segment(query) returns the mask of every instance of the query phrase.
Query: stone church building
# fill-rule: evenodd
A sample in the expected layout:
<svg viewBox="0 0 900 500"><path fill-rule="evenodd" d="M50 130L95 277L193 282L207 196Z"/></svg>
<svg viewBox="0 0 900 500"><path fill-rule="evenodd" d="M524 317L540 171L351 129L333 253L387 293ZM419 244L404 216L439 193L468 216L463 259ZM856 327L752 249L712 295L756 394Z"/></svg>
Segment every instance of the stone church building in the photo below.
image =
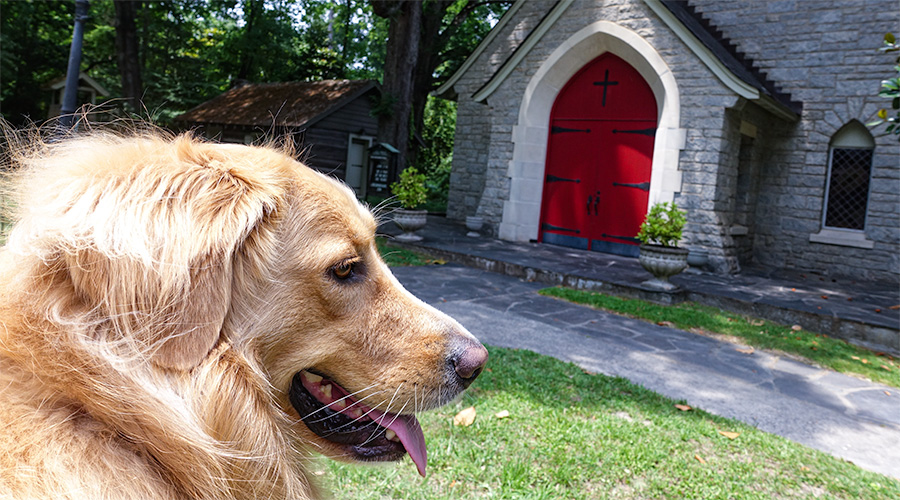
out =
<svg viewBox="0 0 900 500"><path fill-rule="evenodd" d="M895 55L878 52L885 32L900 30L900 11L895 0L518 0L437 95L458 100L457 126L447 217L482 216L495 236L512 241L534 241L624 255L637 255L635 234L650 204L673 200L688 213L682 247L708 250L713 271L731 274L751 265L900 282L900 146L896 137L866 126L889 101L877 96L881 80L892 77Z"/></svg>

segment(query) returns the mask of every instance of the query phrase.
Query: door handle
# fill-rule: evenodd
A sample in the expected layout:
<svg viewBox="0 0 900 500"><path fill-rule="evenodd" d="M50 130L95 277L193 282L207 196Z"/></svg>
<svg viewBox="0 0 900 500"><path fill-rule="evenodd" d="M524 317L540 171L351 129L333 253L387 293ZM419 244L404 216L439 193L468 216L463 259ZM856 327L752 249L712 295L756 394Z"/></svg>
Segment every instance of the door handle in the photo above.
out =
<svg viewBox="0 0 900 500"><path fill-rule="evenodd" d="M595 199L594 206L594 215L598 215L598 206L600 199L600 192L598 191Z"/></svg>
<svg viewBox="0 0 900 500"><path fill-rule="evenodd" d="M589 195L587 199L587 215L591 215L592 196Z"/></svg>

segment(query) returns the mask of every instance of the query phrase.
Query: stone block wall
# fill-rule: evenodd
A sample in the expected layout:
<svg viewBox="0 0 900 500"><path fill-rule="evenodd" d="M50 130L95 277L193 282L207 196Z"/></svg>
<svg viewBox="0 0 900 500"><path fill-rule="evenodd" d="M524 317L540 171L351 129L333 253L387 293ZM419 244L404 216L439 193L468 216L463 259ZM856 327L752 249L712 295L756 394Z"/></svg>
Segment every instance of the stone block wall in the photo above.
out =
<svg viewBox="0 0 900 500"><path fill-rule="evenodd" d="M509 23L496 35L493 45L483 52L467 74L457 82L454 89L458 96L458 107L447 216L452 219L463 220L469 215L479 215L484 217L487 223L485 229L495 235L502 215L502 200L508 198L509 178L497 152L512 147L493 142L504 125L511 130L510 120L495 116L495 107L490 103L474 102L471 97L505 61L514 47L518 46L540 21L541 17L554 2L544 0L527 1L519 8L515 20ZM516 112L519 103L511 103L508 107L499 109L500 113ZM507 143L510 135L507 131Z"/></svg>
<svg viewBox="0 0 900 500"><path fill-rule="evenodd" d="M776 132L755 140L755 147L764 148L768 159L762 167L756 213L756 232L747 235L753 242L752 264L774 267L786 267L820 273L900 281L900 145L895 138L873 129L876 145L874 156L865 237L875 245L872 250L810 241L810 235L821 231L828 171L829 143L834 133L852 120L867 124L879 109L890 104L877 96L881 80L893 76L893 57L878 52L884 32L900 30L900 11L895 0L795 0L755 2L736 0L694 0L690 1L746 54L771 80L804 104L800 122L792 126L776 122L759 113L741 115L760 130Z"/></svg>

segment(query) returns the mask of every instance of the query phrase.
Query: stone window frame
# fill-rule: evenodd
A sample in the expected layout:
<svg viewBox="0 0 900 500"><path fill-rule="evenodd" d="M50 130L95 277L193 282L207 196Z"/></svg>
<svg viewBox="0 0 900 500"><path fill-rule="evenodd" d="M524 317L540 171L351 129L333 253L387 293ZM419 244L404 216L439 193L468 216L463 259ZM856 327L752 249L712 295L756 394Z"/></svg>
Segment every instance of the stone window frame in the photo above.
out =
<svg viewBox="0 0 900 500"><path fill-rule="evenodd" d="M829 143L828 154L828 165L826 170L825 189L823 197L822 216L820 222L821 228L818 233L810 234L809 242L869 249L874 248L874 242L867 238L865 232L867 226L868 212L868 207L871 195L871 189L875 149L875 143L874 139L865 126L857 120L851 120L833 134ZM829 197L831 193L833 170L832 171L835 150L846 150L849 149L867 150L872 152L868 170L869 181L865 201L866 207L862 229L857 229L827 226L827 222Z"/></svg>

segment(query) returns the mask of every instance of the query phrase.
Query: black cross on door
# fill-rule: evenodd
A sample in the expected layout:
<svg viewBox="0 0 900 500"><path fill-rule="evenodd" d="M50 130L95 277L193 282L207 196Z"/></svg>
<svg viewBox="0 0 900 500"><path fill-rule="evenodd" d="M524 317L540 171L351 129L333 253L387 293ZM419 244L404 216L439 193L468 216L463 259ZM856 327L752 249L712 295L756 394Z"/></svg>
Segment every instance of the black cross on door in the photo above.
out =
<svg viewBox="0 0 900 500"><path fill-rule="evenodd" d="M604 81L600 82L593 82L593 85L598 86L603 86L602 106L605 107L606 103L607 91L610 85L617 85L620 83L616 81L609 81L609 70L606 68L605 73Z"/></svg>

